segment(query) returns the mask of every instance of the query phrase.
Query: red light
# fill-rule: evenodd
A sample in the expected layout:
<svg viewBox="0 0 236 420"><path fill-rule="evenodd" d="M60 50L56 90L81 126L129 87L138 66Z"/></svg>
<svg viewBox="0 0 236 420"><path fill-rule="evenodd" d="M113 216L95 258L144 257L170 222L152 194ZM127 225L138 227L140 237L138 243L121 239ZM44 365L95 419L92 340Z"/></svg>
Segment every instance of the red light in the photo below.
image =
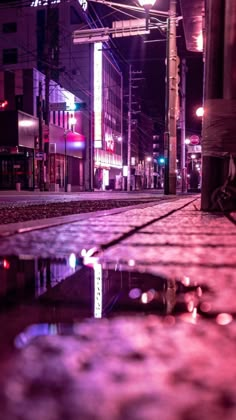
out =
<svg viewBox="0 0 236 420"><path fill-rule="evenodd" d="M10 265L9 260L8 262L5 258L3 261L3 268L5 269L9 269L10 267Z"/></svg>
<svg viewBox="0 0 236 420"><path fill-rule="evenodd" d="M8 105L8 101L4 100L3 100L1 101L0 102L0 108L3 109Z"/></svg>

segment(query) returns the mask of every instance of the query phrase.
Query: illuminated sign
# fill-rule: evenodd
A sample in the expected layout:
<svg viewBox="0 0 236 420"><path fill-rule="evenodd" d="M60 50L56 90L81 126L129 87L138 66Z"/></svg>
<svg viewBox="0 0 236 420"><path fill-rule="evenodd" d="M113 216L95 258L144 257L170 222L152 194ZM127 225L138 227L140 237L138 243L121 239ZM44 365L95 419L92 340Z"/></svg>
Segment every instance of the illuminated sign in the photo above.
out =
<svg viewBox="0 0 236 420"><path fill-rule="evenodd" d="M97 318L101 318L102 316L102 268L101 264L97 263L96 262L93 266L94 272L94 317Z"/></svg>
<svg viewBox="0 0 236 420"><path fill-rule="evenodd" d="M48 4L48 0L33 0L31 3L31 7L47 6ZM51 0L50 3L51 4L58 4L62 1L60 0Z"/></svg>
<svg viewBox="0 0 236 420"><path fill-rule="evenodd" d="M85 12L87 9L88 5L87 0L78 0L79 2L79 3Z"/></svg>
<svg viewBox="0 0 236 420"><path fill-rule="evenodd" d="M109 151L114 152L114 140L112 134L105 133L105 135L106 149Z"/></svg>
<svg viewBox="0 0 236 420"><path fill-rule="evenodd" d="M31 3L31 7L38 7L47 6L49 2L48 0L33 0ZM78 2L84 11L86 11L88 6L87 0L78 0ZM61 0L51 0L50 3L50 5L57 4L61 3Z"/></svg>
<svg viewBox="0 0 236 420"><path fill-rule="evenodd" d="M102 42L97 42L99 43L94 43L94 148L102 148Z"/></svg>

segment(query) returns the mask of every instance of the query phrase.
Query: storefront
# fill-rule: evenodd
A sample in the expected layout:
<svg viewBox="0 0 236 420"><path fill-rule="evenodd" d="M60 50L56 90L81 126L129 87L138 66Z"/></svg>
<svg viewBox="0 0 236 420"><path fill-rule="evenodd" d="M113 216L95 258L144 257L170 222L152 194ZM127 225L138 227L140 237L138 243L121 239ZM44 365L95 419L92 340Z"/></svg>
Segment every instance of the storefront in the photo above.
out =
<svg viewBox="0 0 236 420"><path fill-rule="evenodd" d="M16 185L20 183L20 188L25 189L33 189L34 185L34 153L33 149L28 149L19 147L19 151L0 147L0 188L7 190L16 189Z"/></svg>
<svg viewBox="0 0 236 420"><path fill-rule="evenodd" d="M0 113L0 189L16 189L16 184L18 184L20 189L34 189L35 177L34 150L38 137L38 119L19 111L5 111Z"/></svg>

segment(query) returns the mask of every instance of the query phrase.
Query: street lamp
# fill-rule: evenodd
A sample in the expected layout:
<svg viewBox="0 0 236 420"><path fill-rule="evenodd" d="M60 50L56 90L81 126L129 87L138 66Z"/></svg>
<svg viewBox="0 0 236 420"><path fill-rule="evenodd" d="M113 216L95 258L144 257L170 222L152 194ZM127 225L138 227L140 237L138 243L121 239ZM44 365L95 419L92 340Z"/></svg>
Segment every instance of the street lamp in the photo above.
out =
<svg viewBox="0 0 236 420"><path fill-rule="evenodd" d="M165 177L164 194L176 194L176 141L177 143L176 134L176 106L177 84L177 59L176 36L176 6L177 0L169 0L169 7L167 23L167 39L166 62L166 95L165 118L165 138L164 142L165 154ZM151 8L155 3L155 0L138 0L140 5L145 9L146 15L146 29L148 29L148 22L149 12Z"/></svg>
<svg viewBox="0 0 236 420"><path fill-rule="evenodd" d="M156 1L157 0L138 0L141 7L143 7L145 11L146 19L146 30L148 31L149 16L149 12L151 8L152 7L153 7Z"/></svg>
<svg viewBox="0 0 236 420"><path fill-rule="evenodd" d="M197 107L196 114L198 117L203 117L204 113L204 108L203 107L199 107L198 109Z"/></svg>
<svg viewBox="0 0 236 420"><path fill-rule="evenodd" d="M69 119L69 123L70 129L64 131L64 158L65 162L64 169L64 188L65 192L70 192L70 187L68 187L68 165L67 146L67 134L71 132L73 133L74 131L74 127L77 121L75 117L74 117L72 113Z"/></svg>

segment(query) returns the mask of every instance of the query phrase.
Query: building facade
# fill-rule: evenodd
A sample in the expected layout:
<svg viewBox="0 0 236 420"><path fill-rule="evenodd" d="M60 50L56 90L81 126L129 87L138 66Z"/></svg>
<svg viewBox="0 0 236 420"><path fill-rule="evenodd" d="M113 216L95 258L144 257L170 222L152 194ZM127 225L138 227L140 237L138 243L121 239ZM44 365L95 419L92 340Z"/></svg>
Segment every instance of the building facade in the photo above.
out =
<svg viewBox="0 0 236 420"><path fill-rule="evenodd" d="M82 126L81 111L62 111L57 109L58 104L65 103L75 104L79 100L71 93L62 88L56 82L51 82L50 101L50 107L55 110L49 111L49 122L48 126L40 116L40 105L44 109L45 97L45 76L35 69L4 71L0 72L0 96L5 98L7 105L0 113L0 189L14 189L18 182L23 189L31 189L42 188L40 181L47 190L65 189L69 183L75 191L83 189L84 181L84 165L85 137L81 134ZM43 163L43 180L40 179L40 167Z"/></svg>
<svg viewBox="0 0 236 420"><path fill-rule="evenodd" d="M83 104L81 111L75 115L71 112L69 116L78 119L73 129L80 134L84 147L79 158L83 163L83 169L79 166L80 180L76 182L76 188L88 190L114 188L119 187L122 168L122 132L123 106L122 75L112 54L102 43L77 45L72 42L73 31L83 27L94 27L95 23L90 15L88 3L84 0L73 0L69 2L62 0L33 0L28 2L22 1L22 7L1 6L0 21L0 69L5 72L4 81L0 79L0 101L9 98L13 94L8 92L11 82L7 83L7 78L11 79L10 73L14 72L15 97L8 101L8 111L12 110L15 104L16 110L25 112L37 118L37 101L39 86L34 85L31 92L34 109L25 106L26 102L25 96L30 95L25 89L22 97L21 72L33 71L37 70L46 77L42 80L43 107L49 146L47 153L46 174L47 184L59 184L59 188L64 188L66 168L63 175L63 159L56 156L54 143L59 154L64 154L56 141L60 128L65 131L60 134L64 139L66 130L68 139L72 137L71 131L65 111L55 107L50 111L51 104L73 102L70 95L74 95L74 100ZM54 166L59 169L56 175L49 168ZM64 96L59 92L61 87L64 92ZM70 160L69 150L65 151Z"/></svg>

